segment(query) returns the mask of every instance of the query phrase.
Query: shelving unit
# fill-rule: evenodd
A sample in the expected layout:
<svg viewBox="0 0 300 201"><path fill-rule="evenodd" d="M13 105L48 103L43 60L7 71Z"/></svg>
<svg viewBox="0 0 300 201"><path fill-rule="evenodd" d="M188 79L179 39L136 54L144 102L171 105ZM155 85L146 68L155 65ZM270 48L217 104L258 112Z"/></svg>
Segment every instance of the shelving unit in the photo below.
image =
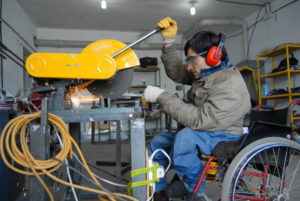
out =
<svg viewBox="0 0 300 201"><path fill-rule="evenodd" d="M145 73L154 73L154 85L152 84L150 85L154 86L161 87L161 80L160 82L161 77L160 72L160 68L157 66L148 66L146 67L140 67L134 68L134 72ZM155 117L146 116L146 121L155 121L155 131L158 131L162 129L162 125L161 112L160 115ZM131 88L134 89L142 89L146 88L148 84L144 83L146 84L140 84L132 85Z"/></svg>
<svg viewBox="0 0 300 201"><path fill-rule="evenodd" d="M258 90L259 104L261 105L263 101L263 100L272 99L286 99L288 100L288 104L292 103L296 98L300 98L300 93L292 93L291 78L297 74L300 73L300 70L292 70L290 64L290 55L293 51L300 50L300 44L286 44L276 48L273 50L267 51L257 55L256 58L258 70ZM266 96L262 96L261 81L264 79L272 79L273 82L272 89L276 89L276 79L279 78L286 78L287 82L287 93L285 94L272 95ZM277 72L264 74L261 74L261 64L260 60L263 58L271 59L271 62L272 70L276 68L279 64L275 64L275 58L281 55L285 55L286 59L286 65L287 63L286 70L285 70ZM291 114L291 120L292 124L295 120L300 120L300 117L293 116L292 112Z"/></svg>
<svg viewBox="0 0 300 201"><path fill-rule="evenodd" d="M145 68L137 67L139 68L134 68L134 72L154 72L155 74L154 78L155 80L154 79L155 86L161 87L160 86L160 71L159 67L155 66L150 66ZM135 88L139 88L146 87L146 85L135 85L131 87Z"/></svg>

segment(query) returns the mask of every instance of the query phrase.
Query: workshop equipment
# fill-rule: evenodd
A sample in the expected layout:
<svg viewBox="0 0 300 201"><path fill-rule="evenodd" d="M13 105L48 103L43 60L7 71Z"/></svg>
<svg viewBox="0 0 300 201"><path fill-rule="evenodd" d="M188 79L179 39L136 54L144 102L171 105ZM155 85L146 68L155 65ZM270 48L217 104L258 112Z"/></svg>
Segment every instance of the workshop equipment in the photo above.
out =
<svg viewBox="0 0 300 201"><path fill-rule="evenodd" d="M133 76L133 67L139 66L139 60L135 53L131 48L140 42L160 31L161 29L157 28L147 34L131 44L127 45L119 41L109 39L97 41L92 43L83 49L80 54L50 53L35 53L29 56L26 62L26 69L31 76L37 81L38 87L31 92L35 93L48 94L47 98L42 99L45 104L41 106L41 117L45 117L40 126L42 135L45 139L41 145L40 150L48 150L48 143L49 133L45 132L45 128L46 116L50 113L54 114L60 117L64 122L68 123L69 130L72 137L80 147L81 122L90 122L107 120L114 121L128 120L130 124L131 164L131 169L139 169L145 166L145 131L143 114L138 101L134 107L120 107L116 108L104 107L93 109L88 109L78 108L75 110L65 106L70 94L76 95L76 91L87 89L94 95L103 98L116 98L122 95L130 86ZM133 196L140 200L146 200L146 187L142 186L133 189ZM44 190L40 187L31 188L31 193L39 192L46 198ZM144 175L140 175L132 179L133 183L141 180L145 180ZM120 170L121 159L117 157L116 164L116 171ZM76 175L71 178L76 183L81 183L80 179ZM76 161L72 166L80 172L81 168ZM120 140L116 139L117 150L121 150L120 145ZM45 200L31 197L31 200ZM51 186L46 180L46 186ZM85 196L79 192L79 196ZM45 161L48 158L44 157Z"/></svg>
<svg viewBox="0 0 300 201"><path fill-rule="evenodd" d="M34 53L27 58L26 63L26 69L29 74L39 80L46 80L46 85L62 80L73 80L66 85L77 85L79 90L86 88L93 94L97 96L116 98L124 93L130 86L133 76L133 67L136 67L140 65L138 57L131 48L142 41L153 35L161 30L160 28L156 28L128 46L120 41L108 39L96 41L84 48L80 54L54 53ZM78 82L79 79L82 82Z"/></svg>

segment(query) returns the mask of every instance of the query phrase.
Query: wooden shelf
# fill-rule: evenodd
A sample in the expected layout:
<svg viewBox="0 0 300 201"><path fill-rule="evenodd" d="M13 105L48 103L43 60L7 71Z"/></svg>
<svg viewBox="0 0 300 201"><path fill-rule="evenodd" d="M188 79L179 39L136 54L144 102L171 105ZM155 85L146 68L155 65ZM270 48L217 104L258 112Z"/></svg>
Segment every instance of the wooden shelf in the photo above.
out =
<svg viewBox="0 0 300 201"><path fill-rule="evenodd" d="M142 67L134 68L134 72L155 72L159 70L160 69L156 66L148 66L150 67L140 68Z"/></svg>
<svg viewBox="0 0 300 201"><path fill-rule="evenodd" d="M289 72L293 74L296 73L300 73L300 70L287 70L278 72L274 73L271 73L263 75L260 76L261 79L266 78L275 78L285 76L287 75L288 71L291 71Z"/></svg>

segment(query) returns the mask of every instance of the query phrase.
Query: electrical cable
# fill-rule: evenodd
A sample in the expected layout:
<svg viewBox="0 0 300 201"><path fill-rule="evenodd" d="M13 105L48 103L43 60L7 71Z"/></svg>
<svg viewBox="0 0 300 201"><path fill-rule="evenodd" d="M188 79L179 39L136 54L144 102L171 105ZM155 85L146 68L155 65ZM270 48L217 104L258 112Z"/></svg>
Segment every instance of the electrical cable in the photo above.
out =
<svg viewBox="0 0 300 201"><path fill-rule="evenodd" d="M100 171L104 172L104 173L116 178L115 175L114 175L109 172L99 168L87 162L88 165L93 168ZM120 179L120 180L126 182L130 182L124 179Z"/></svg>
<svg viewBox="0 0 300 201"><path fill-rule="evenodd" d="M171 165L171 159L169 155L162 149L158 149L154 151L151 155L149 159L151 161L153 161L153 159L156 153L157 154L159 152L161 152L166 156L169 161L169 163L165 171L164 172L165 175L169 169ZM151 196L145 201L150 201L152 198L155 192L155 184L156 183L152 184L152 192Z"/></svg>
<svg viewBox="0 0 300 201"><path fill-rule="evenodd" d="M298 1L299 0L296 0L292 1L284 5L273 11L271 12L274 13L275 13L280 10Z"/></svg>
<svg viewBox="0 0 300 201"><path fill-rule="evenodd" d="M30 47L33 52L36 52L36 49L31 46L17 31L10 25L1 17L0 20L2 22L16 34L28 47Z"/></svg>
<svg viewBox="0 0 300 201"><path fill-rule="evenodd" d="M48 115L48 121L58 129L64 146L61 149L53 158L44 160L36 160L31 154L27 144L26 133L27 125L32 121L41 117L41 113L39 111L38 113L22 115L11 120L5 127L0 137L0 154L5 164L11 169L21 174L30 175L34 175L41 184L47 193L51 201L54 201L53 195L41 177L42 175L46 175L52 179L65 185L83 190L90 191L109 198L109 200L115 201L116 200L113 195L104 191L75 184L72 184L61 179L51 174L63 165L60 161L64 161L68 158L72 157L73 147L77 151L91 179L97 184L99 188L103 188L100 183L93 174L88 166L84 157L80 149L75 141L69 133L66 124L58 117L50 113ZM128 195L115 193L115 195L136 201L138 200ZM7 154L11 160L21 166L15 167L8 161ZM20 145L17 144L19 141ZM102 200L106 199L100 198Z"/></svg>
<svg viewBox="0 0 300 201"><path fill-rule="evenodd" d="M153 184L151 196L145 201L149 201L152 200L153 197L155 192L155 184Z"/></svg>
<svg viewBox="0 0 300 201"><path fill-rule="evenodd" d="M165 175L169 169L171 165L171 159L169 155L162 149L158 149L156 150L151 154L150 159L152 162L155 155L156 154L159 152L161 152L166 156L169 161L169 163L165 171L164 170Z"/></svg>
<svg viewBox="0 0 300 201"><path fill-rule="evenodd" d="M243 5L258 6L259 7L264 5L262 4L255 4L240 2L235 1L223 0L215 0L221 2L234 4Z"/></svg>
<svg viewBox="0 0 300 201"><path fill-rule="evenodd" d="M259 15L261 12L263 8L263 6L262 6L259 11L256 17L255 24L255 26L254 26L249 40L247 50L247 63L249 60L249 55L250 47L254 32L255 32L256 27ZM248 65L249 67L249 64Z"/></svg>
<svg viewBox="0 0 300 201"><path fill-rule="evenodd" d="M25 70L24 66L24 62L23 64L21 64L12 57L7 53L5 51L4 52L2 48L0 48L0 54L2 54L7 57L16 64L24 70Z"/></svg>
<svg viewBox="0 0 300 201"><path fill-rule="evenodd" d="M73 184L72 178L71 177L70 170L67 158L65 161L65 162L67 173L68 178L70 183ZM75 201L79 201L74 187L71 187L72 192L75 199Z"/></svg>
<svg viewBox="0 0 300 201"><path fill-rule="evenodd" d="M65 162L67 173L68 178L71 184L73 184L72 177L71 179L70 171L68 165L69 167L68 161L66 158ZM63 147L63 143L60 137L56 128L57 127L54 127L56 135L58 139L60 146ZM75 190L74 187L71 187L72 192L75 199L75 201L78 201L78 198Z"/></svg>
<svg viewBox="0 0 300 201"><path fill-rule="evenodd" d="M272 10L272 14L273 14L292 4L300 0L295 0L293 1L292 1L288 3L273 11ZM261 22L262 20L263 22L263 18L260 18L259 20L248 27L247 30L249 30L256 25L256 24ZM242 34L242 32L239 32L239 33L226 37L226 39L228 39L238 36Z"/></svg>
<svg viewBox="0 0 300 201"><path fill-rule="evenodd" d="M123 187L127 188L128 186L129 185L120 184L113 182L110 181L99 176L95 174L93 175L100 180L102 180L102 181L111 185L117 186L119 187ZM85 168L84 166L76 154L73 152L73 155L80 165Z"/></svg>
<svg viewBox="0 0 300 201"><path fill-rule="evenodd" d="M22 63L25 63L23 59L21 58L15 53L11 50L1 41L0 42L0 46L2 51L3 49L8 52L16 58Z"/></svg>
<svg viewBox="0 0 300 201"><path fill-rule="evenodd" d="M81 176L91 183L98 187L100 186L92 180L85 175L75 168L69 165L67 165L62 161L58 159L54 158L55 159L59 161L63 165L67 167ZM103 187L101 187L103 190L110 194L112 194L117 198L122 201L126 201L125 200L118 196L117 193L113 193L111 192L107 189Z"/></svg>

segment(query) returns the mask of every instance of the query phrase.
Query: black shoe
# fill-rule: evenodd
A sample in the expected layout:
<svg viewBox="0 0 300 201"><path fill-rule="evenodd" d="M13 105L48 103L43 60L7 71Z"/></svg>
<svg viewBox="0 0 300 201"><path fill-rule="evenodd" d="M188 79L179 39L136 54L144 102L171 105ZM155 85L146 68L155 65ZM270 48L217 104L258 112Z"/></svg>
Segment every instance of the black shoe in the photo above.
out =
<svg viewBox="0 0 300 201"><path fill-rule="evenodd" d="M156 201L169 201L169 197L163 192L165 191L158 191L160 192L155 192L153 196L153 200Z"/></svg>
<svg viewBox="0 0 300 201"><path fill-rule="evenodd" d="M188 192L187 191L185 187L183 182L180 180L176 180L174 181L169 185L168 186L165 190L166 195L171 198L181 198L187 195Z"/></svg>
<svg viewBox="0 0 300 201"><path fill-rule="evenodd" d="M192 192L188 193L187 196L186 201L206 201L206 199L202 196L200 197L196 196L198 195Z"/></svg>

